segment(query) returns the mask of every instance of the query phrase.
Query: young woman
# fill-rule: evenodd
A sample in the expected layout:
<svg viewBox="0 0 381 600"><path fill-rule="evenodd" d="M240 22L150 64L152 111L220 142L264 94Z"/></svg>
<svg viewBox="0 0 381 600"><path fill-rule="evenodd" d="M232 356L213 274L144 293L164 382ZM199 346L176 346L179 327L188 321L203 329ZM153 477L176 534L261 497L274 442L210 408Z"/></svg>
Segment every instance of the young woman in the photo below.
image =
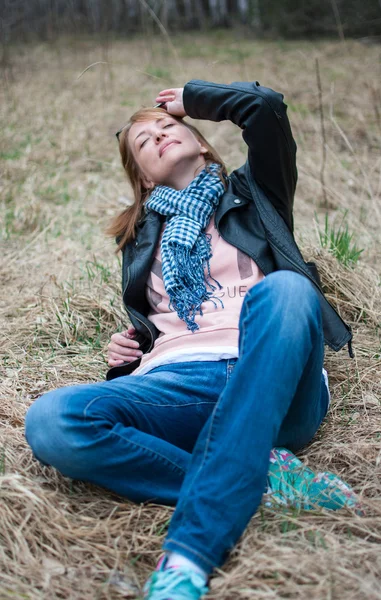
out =
<svg viewBox="0 0 381 600"><path fill-rule="evenodd" d="M58 389L40 397L28 411L25 434L37 458L59 469L64 475L96 483L138 502L151 500L176 506L164 547L165 553L144 591L149 600L193 600L207 592L207 580L214 567L222 565L260 503L269 483L272 497L305 508L320 505L330 508L356 505L356 497L346 485L330 473L313 474L284 446L295 452L312 439L328 410L329 394L323 371L324 339L335 351L350 343L352 333L324 297L313 265L305 263L294 241L292 209L297 176L295 160L296 148L281 95L256 83L217 84L193 80L183 88L163 90L156 99L163 107L139 110L117 134L123 163L133 188L135 201L113 224L112 230L123 253L123 300L132 325L127 331L113 335L109 346L107 382ZM181 119L185 116L216 121L229 119L241 128L248 150L248 161L228 177L222 160L197 129Z"/></svg>

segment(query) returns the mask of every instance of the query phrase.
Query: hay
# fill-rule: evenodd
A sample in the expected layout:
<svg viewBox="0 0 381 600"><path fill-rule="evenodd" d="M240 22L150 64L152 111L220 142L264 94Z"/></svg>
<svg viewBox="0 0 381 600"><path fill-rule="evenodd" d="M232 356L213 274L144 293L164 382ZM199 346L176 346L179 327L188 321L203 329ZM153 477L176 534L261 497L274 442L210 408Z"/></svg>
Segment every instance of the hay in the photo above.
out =
<svg viewBox="0 0 381 600"><path fill-rule="evenodd" d="M350 50L335 44L253 44L226 38L200 38L205 59L185 57L181 74L160 40L113 43L110 72L83 69L99 59L99 47L88 41L17 49L13 59L14 82L5 82L2 95L3 118L1 199L2 207L0 273L1 360L0 407L0 598L100 600L138 597L138 590L157 560L172 509L152 505L138 506L94 486L71 481L34 460L23 436L25 409L42 393L62 385L100 380L106 371L104 353L111 334L126 324L119 291L120 266L102 232L108 218L123 207L129 197L120 168L113 135L134 106L150 103L164 76L163 87L194 77L208 79L211 61L215 80L225 81L249 78L248 74L286 93L299 146L300 181L296 203L296 225L306 259L317 261L328 296L355 331L355 360L350 360L345 351L326 354L332 394L332 409L313 443L301 453L304 461L315 468L333 470L351 484L362 497L366 515L361 518L349 511L296 513L261 507L223 569L212 579L210 600L289 598L375 600L381 597L380 573L381 561L380 441L381 353L380 349L381 295L379 271L374 270L380 257L379 146L376 118L366 82L377 57L377 50L349 42ZM319 56L326 114L328 147L326 181L332 216L347 207L348 222L365 251L356 269L346 269L325 250L319 249L313 223L313 213L323 214L319 176L321 154L320 127L313 58ZM231 169L242 161L244 149L232 125L203 123L203 131L221 151ZM180 57L189 52L194 41L184 36L175 43ZM339 122L350 148L329 116L330 106ZM169 67L166 74L157 70L163 63ZM247 58L236 63L237 51Z"/></svg>

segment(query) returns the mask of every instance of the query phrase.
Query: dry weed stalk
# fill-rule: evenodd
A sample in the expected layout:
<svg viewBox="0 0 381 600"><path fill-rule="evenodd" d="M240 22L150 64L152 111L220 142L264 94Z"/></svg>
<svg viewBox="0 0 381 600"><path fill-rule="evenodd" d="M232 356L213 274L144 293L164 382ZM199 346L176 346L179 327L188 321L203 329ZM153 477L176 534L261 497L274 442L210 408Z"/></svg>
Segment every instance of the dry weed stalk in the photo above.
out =
<svg viewBox="0 0 381 600"><path fill-rule="evenodd" d="M324 116L323 100L322 87L321 81L320 70L318 58L315 58L315 65L317 85L318 91L319 103L320 123L321 127L322 143L322 161L320 171L320 176L321 186L323 198L323 205L327 210L328 206L328 201L326 189L325 178L326 156L326 138Z"/></svg>

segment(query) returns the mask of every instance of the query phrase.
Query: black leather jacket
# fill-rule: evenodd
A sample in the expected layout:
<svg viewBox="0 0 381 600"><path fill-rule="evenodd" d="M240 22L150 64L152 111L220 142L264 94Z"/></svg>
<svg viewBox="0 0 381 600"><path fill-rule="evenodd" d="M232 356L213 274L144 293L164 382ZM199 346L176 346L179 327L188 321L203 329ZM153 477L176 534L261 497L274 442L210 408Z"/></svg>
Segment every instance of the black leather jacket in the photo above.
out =
<svg viewBox="0 0 381 600"><path fill-rule="evenodd" d="M293 237L293 200L297 180L296 149L282 95L262 86L258 82L224 85L195 80L185 85L183 100L186 113L193 118L214 121L230 120L242 129L243 138L248 147L248 159L244 165L230 174L227 191L222 197L215 214L215 223L219 233L226 241L250 256L258 265L265 275L281 269L294 271L304 275L312 282L319 295L323 318L325 341L336 352L348 343L351 355L350 343L352 336L350 329L323 295L316 267L313 263L305 263ZM136 239L124 248L122 273L123 301L129 317L138 334L137 338L144 353L151 350L159 332L147 318L149 311L145 290L164 218L156 212L149 212L137 224ZM140 363L140 358L132 363L111 368L106 375L108 379L131 373Z"/></svg>

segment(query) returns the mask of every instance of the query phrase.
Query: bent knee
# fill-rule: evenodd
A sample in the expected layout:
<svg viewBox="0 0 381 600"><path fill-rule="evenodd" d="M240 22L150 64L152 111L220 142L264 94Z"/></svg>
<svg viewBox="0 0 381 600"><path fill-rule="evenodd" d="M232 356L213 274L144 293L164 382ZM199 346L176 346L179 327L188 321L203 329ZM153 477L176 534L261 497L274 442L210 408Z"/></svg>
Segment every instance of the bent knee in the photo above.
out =
<svg viewBox="0 0 381 600"><path fill-rule="evenodd" d="M291 271L282 270L269 274L263 281L251 288L245 298L250 312L254 313L260 306L275 318L279 318L279 327L287 328L289 323L295 328L303 330L307 326L316 326L320 331L322 319L319 296L312 283L304 276Z"/></svg>
<svg viewBox="0 0 381 600"><path fill-rule="evenodd" d="M72 388L62 388L43 395L33 403L26 414L25 423L25 437L36 458L43 463L55 467L66 475L75 477L75 467L78 462L78 457L83 440L81 422L83 418L80 411L75 415L75 409L68 410L72 394Z"/></svg>
<svg viewBox="0 0 381 600"><path fill-rule="evenodd" d="M319 309L320 305L319 298L314 286L308 278L301 274L285 270L281 270L270 274L259 284L272 296L274 303L278 302L281 306L295 308L299 311L309 307ZM257 286L249 290L254 292Z"/></svg>
<svg viewBox="0 0 381 600"><path fill-rule="evenodd" d="M264 281L267 281L268 285L284 295L289 295L295 297L308 297L315 298L317 295L313 285L307 277L301 274L287 270L279 270L269 275Z"/></svg>
<svg viewBox="0 0 381 600"><path fill-rule="evenodd" d="M62 453L62 403L61 401L62 393L56 393L60 391L58 390L42 395L31 406L26 414L25 423L25 437L33 452L37 459L46 464L55 466L55 455L60 453L56 452L59 446Z"/></svg>

